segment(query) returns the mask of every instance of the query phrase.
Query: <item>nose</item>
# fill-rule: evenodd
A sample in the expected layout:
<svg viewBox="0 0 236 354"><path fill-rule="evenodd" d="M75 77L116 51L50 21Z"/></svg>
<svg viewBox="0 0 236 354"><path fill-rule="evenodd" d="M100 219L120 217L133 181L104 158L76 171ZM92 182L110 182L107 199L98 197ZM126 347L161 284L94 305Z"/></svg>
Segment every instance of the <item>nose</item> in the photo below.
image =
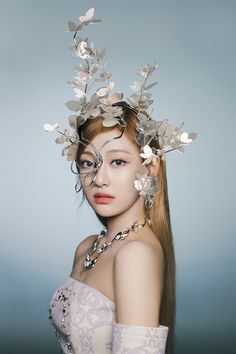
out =
<svg viewBox="0 0 236 354"><path fill-rule="evenodd" d="M94 185L100 187L102 187L104 185L109 185L110 183L110 178L107 167L106 168L105 163L103 163L100 167L96 174L95 178L93 182Z"/></svg>

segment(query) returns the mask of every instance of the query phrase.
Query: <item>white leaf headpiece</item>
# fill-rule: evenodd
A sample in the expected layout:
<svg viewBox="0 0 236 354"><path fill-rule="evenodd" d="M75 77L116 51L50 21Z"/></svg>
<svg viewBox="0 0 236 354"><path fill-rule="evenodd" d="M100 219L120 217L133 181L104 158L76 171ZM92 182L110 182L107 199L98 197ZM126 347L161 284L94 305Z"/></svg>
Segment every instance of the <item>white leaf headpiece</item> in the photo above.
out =
<svg viewBox="0 0 236 354"><path fill-rule="evenodd" d="M74 43L72 47L73 54L83 62L73 68L76 73L75 79L67 82L74 87L75 99L66 102L66 105L74 114L69 116L69 126L73 129L72 133L66 128L63 133L57 129L59 124L44 124L44 129L51 132L55 130L62 135L54 141L57 143L65 145L62 151L62 155L67 157L68 161L75 161L78 144L81 144L82 139L78 132L83 130L83 124L89 119L100 117L104 127L112 127L118 125L122 127L127 126L123 115L126 109L132 110L136 115L138 119L136 126L136 141L140 146L140 156L144 159L143 166L151 163L155 164L156 159L162 158L164 161L166 152L175 151L184 152L184 145L187 145L197 138L197 134L193 132L189 133L182 131L183 123L178 128L170 123L167 119L159 121L153 120L147 112L153 102L150 90L158 82L147 82L157 69L157 63L156 59L152 64L146 64L143 68L137 71L142 81L135 80L131 86L133 93L123 101L123 93L119 92L112 92L114 85L114 81L110 81L112 74L105 69L106 65L103 61L106 53L106 49L99 50L94 47L94 43L90 41L88 37L82 38L81 33L85 26L101 22L101 19L94 19L94 8L90 8L84 16L80 16L78 25L71 21L67 23L68 31L73 32L73 39ZM160 149L149 146L153 139L158 141ZM101 85L94 90L89 98L89 92L94 85ZM94 147L98 159L101 161L101 157Z"/></svg>

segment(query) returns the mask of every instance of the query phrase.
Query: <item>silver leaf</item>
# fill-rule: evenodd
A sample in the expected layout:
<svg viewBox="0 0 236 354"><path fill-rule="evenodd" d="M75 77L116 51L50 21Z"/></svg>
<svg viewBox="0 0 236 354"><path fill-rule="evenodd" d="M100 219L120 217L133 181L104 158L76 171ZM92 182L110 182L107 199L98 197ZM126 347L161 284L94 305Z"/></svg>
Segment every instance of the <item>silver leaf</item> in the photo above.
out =
<svg viewBox="0 0 236 354"><path fill-rule="evenodd" d="M78 26L74 23L75 22L70 21L68 22L67 23L68 31L76 32Z"/></svg>
<svg viewBox="0 0 236 354"><path fill-rule="evenodd" d="M149 85L144 87L145 90L148 90L155 86L158 82L153 82L155 83L149 84Z"/></svg>
<svg viewBox="0 0 236 354"><path fill-rule="evenodd" d="M66 103L65 105L72 111L76 112L80 110L81 106L81 104L76 100L71 100L67 102Z"/></svg>

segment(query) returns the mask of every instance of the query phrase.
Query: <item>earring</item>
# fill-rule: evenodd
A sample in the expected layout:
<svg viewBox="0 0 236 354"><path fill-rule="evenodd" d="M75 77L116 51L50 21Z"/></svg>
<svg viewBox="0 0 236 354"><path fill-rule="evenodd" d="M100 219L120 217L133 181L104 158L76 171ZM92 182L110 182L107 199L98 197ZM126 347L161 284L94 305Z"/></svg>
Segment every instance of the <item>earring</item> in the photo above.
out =
<svg viewBox="0 0 236 354"><path fill-rule="evenodd" d="M145 205L146 209L151 209L153 205L153 198L152 200L153 196L149 195L147 195L144 200L145 201Z"/></svg>
<svg viewBox="0 0 236 354"><path fill-rule="evenodd" d="M153 204L153 196L158 193L160 192L160 190L157 186L157 182L158 178L157 176L147 176L148 172L147 168L143 166L140 171L139 170L136 174L136 178L138 178L133 182L133 186L139 193L140 197L144 199L144 203L147 210L148 209L152 208Z"/></svg>

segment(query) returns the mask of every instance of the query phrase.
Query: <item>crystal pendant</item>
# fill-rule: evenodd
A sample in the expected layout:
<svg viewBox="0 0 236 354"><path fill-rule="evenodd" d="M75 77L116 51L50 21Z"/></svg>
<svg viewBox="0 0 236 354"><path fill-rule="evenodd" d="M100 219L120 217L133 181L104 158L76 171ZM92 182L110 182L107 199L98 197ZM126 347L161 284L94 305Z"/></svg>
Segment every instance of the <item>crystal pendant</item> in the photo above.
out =
<svg viewBox="0 0 236 354"><path fill-rule="evenodd" d="M90 259L89 258L87 255L86 259L83 264L84 264L84 268L87 269L91 269L94 265L95 261Z"/></svg>

